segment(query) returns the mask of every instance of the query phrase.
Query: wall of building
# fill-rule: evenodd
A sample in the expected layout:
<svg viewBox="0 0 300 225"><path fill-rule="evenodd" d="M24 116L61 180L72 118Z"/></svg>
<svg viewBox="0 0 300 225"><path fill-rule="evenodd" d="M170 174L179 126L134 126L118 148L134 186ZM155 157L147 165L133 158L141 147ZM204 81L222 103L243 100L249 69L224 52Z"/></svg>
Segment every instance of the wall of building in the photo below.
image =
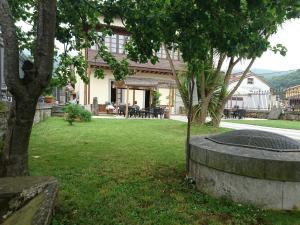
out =
<svg viewBox="0 0 300 225"><path fill-rule="evenodd" d="M274 99L270 91L270 86L260 79L255 76L249 76L243 80L241 84L233 96L232 99L228 100L228 101L225 108L235 108L233 107L237 106L240 108L247 109L270 109L275 103L274 104ZM232 90L237 84L239 82L234 82L229 85L228 90ZM248 78L253 79L253 83L251 84L248 83Z"/></svg>
<svg viewBox="0 0 300 225"><path fill-rule="evenodd" d="M94 96L98 98L98 104L104 104L111 101L111 81L114 81L114 77L110 70L104 70L105 75L104 79L98 79L94 77L94 71L91 71L90 80L90 85L88 88L78 77L78 81L75 86L75 90L79 99L79 104L84 105L85 103L84 99L85 97L85 87L86 89L86 93L88 97L88 92L90 93L89 98L89 103L86 104L92 104ZM160 80L173 80L170 76L166 75L162 75L150 73L143 73L138 72L134 76L138 77L155 79ZM168 88L162 87L157 90L161 93L160 102L161 105L169 105L169 99L170 89ZM145 90L135 90L135 99L140 107L143 108L145 107ZM129 89L129 104L132 105L134 100L133 96L134 91ZM126 103L127 94L127 90L123 89L122 92L122 103ZM173 112L176 110L172 110Z"/></svg>

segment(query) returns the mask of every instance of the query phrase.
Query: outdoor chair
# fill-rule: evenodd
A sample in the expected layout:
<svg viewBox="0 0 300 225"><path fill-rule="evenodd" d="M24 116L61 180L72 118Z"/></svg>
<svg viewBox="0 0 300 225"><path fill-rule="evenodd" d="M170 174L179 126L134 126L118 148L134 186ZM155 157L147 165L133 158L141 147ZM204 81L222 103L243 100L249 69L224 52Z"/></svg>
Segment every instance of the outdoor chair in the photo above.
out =
<svg viewBox="0 0 300 225"><path fill-rule="evenodd" d="M147 109L140 110L140 114L142 118L148 118L146 117L150 118L152 110L150 109L152 108L145 108Z"/></svg>
<svg viewBox="0 0 300 225"><path fill-rule="evenodd" d="M160 108L159 113L160 118L163 119L164 118L165 110L164 108Z"/></svg>
<svg viewBox="0 0 300 225"><path fill-rule="evenodd" d="M159 115L161 117L163 113L162 108L158 107L155 107L151 109L151 116L155 118L158 118Z"/></svg>
<svg viewBox="0 0 300 225"><path fill-rule="evenodd" d="M120 115L124 115L125 118L126 112L126 105L119 105L118 115L119 114Z"/></svg>
<svg viewBox="0 0 300 225"><path fill-rule="evenodd" d="M225 117L225 119L229 119L230 117L230 110L228 109L224 109L223 113Z"/></svg>
<svg viewBox="0 0 300 225"><path fill-rule="evenodd" d="M246 110L242 109L238 109L240 110L237 110L237 115L239 120L240 119L244 118L246 114Z"/></svg>
<svg viewBox="0 0 300 225"><path fill-rule="evenodd" d="M140 111L138 106L134 106L136 107L129 107L128 111L129 109L129 117L136 117L134 118L139 117L140 117Z"/></svg>

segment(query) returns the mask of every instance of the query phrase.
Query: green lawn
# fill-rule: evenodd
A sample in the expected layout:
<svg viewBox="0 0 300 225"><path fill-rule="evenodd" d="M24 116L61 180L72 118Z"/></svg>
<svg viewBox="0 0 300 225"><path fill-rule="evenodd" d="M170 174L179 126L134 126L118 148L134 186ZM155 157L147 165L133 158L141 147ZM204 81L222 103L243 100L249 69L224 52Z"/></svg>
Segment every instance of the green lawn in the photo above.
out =
<svg viewBox="0 0 300 225"><path fill-rule="evenodd" d="M300 121L296 121L278 120L226 120L223 122L228 122L244 124L248 124L262 126L279 128L292 129L300 130Z"/></svg>
<svg viewBox="0 0 300 225"><path fill-rule="evenodd" d="M184 181L184 146L186 123L166 120L111 120L100 119L87 123L76 123L72 127L60 118L51 118L34 127L30 144L30 163L31 175L49 175L54 176L59 180L60 188L57 207L53 225L77 225L120 224L173 224L213 224L280 224L285 225L300 224L300 215L296 212L268 212L249 206L234 204L227 200L218 200L201 193L191 184ZM207 128L193 127L193 134L200 134L216 132L213 128ZM38 158L32 156L41 156Z"/></svg>

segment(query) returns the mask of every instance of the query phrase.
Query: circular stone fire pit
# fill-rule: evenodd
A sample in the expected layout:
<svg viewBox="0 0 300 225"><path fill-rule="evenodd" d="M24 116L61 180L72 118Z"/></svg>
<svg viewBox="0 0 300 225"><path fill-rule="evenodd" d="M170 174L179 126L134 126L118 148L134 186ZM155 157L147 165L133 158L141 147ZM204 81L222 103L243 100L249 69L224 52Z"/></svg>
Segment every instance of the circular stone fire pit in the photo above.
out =
<svg viewBox="0 0 300 225"><path fill-rule="evenodd" d="M300 208L300 143L294 140L284 136L268 132L253 130L237 130L212 136L204 137L192 137L190 143L191 147L190 164L191 175L196 181L197 188L202 191L217 197L225 196L237 202L254 204L261 207L269 209L285 209L287 210Z"/></svg>

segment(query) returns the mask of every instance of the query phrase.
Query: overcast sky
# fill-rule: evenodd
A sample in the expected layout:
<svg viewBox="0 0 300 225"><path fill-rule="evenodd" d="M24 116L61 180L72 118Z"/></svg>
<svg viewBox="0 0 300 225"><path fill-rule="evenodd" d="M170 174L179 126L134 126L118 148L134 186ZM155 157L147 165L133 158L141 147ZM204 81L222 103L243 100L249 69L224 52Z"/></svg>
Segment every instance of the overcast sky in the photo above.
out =
<svg viewBox="0 0 300 225"><path fill-rule="evenodd" d="M257 59L251 69L263 69L277 71L282 71L300 69L300 19L296 20L288 21L279 29L277 33L270 38L271 44L275 45L280 43L287 47L288 51L286 56L281 56L279 53L275 55L272 51L268 51L263 54L261 58ZM246 62L236 65L235 70L244 70L246 66ZM26 30L29 29L28 25L22 23L22 28ZM59 48L63 48L63 46L57 43Z"/></svg>
<svg viewBox="0 0 300 225"><path fill-rule="evenodd" d="M287 55L284 57L279 54L280 53L275 54L270 51L264 53L261 58L257 59L252 68L267 69L267 70L282 71L289 70L300 69L300 19L296 19L298 20L289 21L284 24L275 35L273 35L270 39L272 45L283 44L288 50ZM245 69L245 62L244 64L236 66L236 69Z"/></svg>

